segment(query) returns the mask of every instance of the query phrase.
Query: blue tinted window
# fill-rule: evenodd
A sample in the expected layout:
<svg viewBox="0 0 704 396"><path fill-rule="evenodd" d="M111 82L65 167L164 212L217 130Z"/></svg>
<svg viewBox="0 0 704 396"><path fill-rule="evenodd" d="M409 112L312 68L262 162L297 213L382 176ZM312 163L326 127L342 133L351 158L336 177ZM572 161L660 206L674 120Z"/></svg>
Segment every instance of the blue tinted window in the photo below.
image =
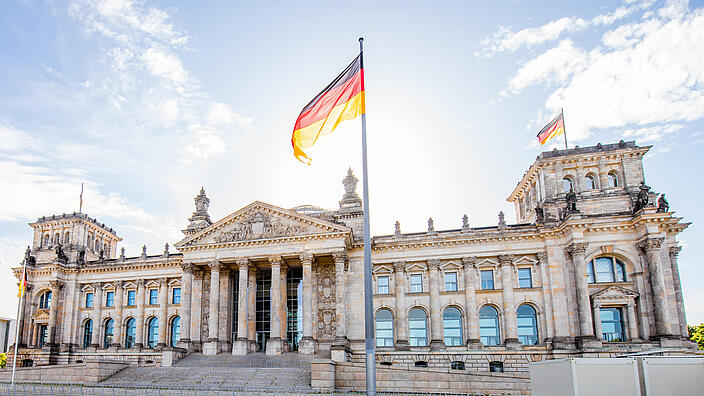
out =
<svg viewBox="0 0 704 396"><path fill-rule="evenodd" d="M481 273L481 288L484 290L490 289L494 289L493 270L482 270Z"/></svg>
<svg viewBox="0 0 704 396"><path fill-rule="evenodd" d="M518 271L519 284L519 288L531 288L532 286L532 278L531 269L529 268L519 268Z"/></svg>
<svg viewBox="0 0 704 396"><path fill-rule="evenodd" d="M180 304L181 302L181 289L179 288L174 288L173 291L172 303L175 304Z"/></svg>
<svg viewBox="0 0 704 396"><path fill-rule="evenodd" d="M132 306L136 305L136 293L134 290L130 290L129 292L128 290L128 300L127 304L128 306Z"/></svg>
<svg viewBox="0 0 704 396"><path fill-rule="evenodd" d="M85 307L88 308L92 308L93 306L93 293L88 293L86 294L85 303Z"/></svg>
<svg viewBox="0 0 704 396"><path fill-rule="evenodd" d="M150 293L149 298L149 303L150 305L154 305L158 304L158 290L154 289L149 290Z"/></svg>
<svg viewBox="0 0 704 396"><path fill-rule="evenodd" d="M106 295L106 307L113 307L114 305L114 292L107 292Z"/></svg>
<svg viewBox="0 0 704 396"><path fill-rule="evenodd" d="M498 313L494 307L488 305L481 308L479 313L480 337L483 345L500 345L500 340Z"/></svg>

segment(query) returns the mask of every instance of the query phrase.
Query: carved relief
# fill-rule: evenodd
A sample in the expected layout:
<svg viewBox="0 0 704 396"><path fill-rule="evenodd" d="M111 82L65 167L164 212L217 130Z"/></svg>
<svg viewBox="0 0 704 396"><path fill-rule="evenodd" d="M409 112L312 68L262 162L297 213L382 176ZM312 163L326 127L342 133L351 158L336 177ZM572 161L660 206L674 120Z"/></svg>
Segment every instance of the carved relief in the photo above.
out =
<svg viewBox="0 0 704 396"><path fill-rule="evenodd" d="M275 217L265 213L257 212L249 217L238 222L231 228L223 232L215 237L215 241L221 243L234 241L283 237L305 234L314 232L292 221L288 221L279 217Z"/></svg>
<svg viewBox="0 0 704 396"><path fill-rule="evenodd" d="M335 318L336 296L335 273L335 269L333 265L326 264L318 266L317 277L318 313L318 319L317 323L318 329L318 338L330 338L334 337L336 329Z"/></svg>

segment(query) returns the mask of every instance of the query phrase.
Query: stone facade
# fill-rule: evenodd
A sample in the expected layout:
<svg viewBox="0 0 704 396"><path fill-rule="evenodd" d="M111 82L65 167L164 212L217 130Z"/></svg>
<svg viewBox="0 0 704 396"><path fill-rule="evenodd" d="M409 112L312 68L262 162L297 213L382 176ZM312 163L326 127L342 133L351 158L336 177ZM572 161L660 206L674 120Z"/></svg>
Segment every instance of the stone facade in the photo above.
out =
<svg viewBox="0 0 704 396"><path fill-rule="evenodd" d="M460 229L436 231L430 218L427 232L403 233L397 222L394 234L374 237L372 246L374 305L377 328L377 361L385 366L447 368L460 365L468 371L525 373L531 361L572 356L610 356L659 348L680 351L690 350L677 262L680 249L675 236L690 225L655 203L656 196L645 184L642 156L651 148L623 142L540 154L507 199L515 204L518 224L507 224L501 212L497 226L473 228L465 215ZM364 360L362 203L356 191L357 178L349 171L343 182L345 191L338 210L330 211L309 205L285 209L257 201L214 223L208 215L209 200L202 189L195 199L196 209L174 254L166 248L162 254L127 258L114 252L119 239L112 230L80 213L42 218L30 225L35 229L34 243L26 255L28 282L20 340L23 357L47 363L74 363L87 354L104 357L154 355L166 350L243 355L258 350L274 355L289 351L328 354L338 363L358 364ZM145 364L145 359L129 358L128 362Z"/></svg>

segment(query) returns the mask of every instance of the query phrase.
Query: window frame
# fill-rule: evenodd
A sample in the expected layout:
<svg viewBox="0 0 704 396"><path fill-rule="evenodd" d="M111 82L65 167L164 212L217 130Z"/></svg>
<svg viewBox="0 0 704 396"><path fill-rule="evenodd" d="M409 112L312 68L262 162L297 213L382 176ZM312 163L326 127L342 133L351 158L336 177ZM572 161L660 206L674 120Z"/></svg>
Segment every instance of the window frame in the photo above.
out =
<svg viewBox="0 0 704 396"><path fill-rule="evenodd" d="M539 344L539 331L537 317L538 314L536 309L530 304L520 304L516 311L517 319L517 326L518 338L520 342L524 345L528 345L530 346ZM530 328L532 330L532 334L528 335L521 335L521 328ZM521 325L520 319L530 318L532 323L528 326ZM521 314L520 312L523 307L531 310L531 314Z"/></svg>
<svg viewBox="0 0 704 396"><path fill-rule="evenodd" d="M410 293L422 293L423 291L423 274L419 273L415 273L413 274L409 274L409 279ZM420 280L419 284L414 284L414 279L418 279ZM419 285L420 286L420 290L416 290L415 287Z"/></svg>
<svg viewBox="0 0 704 396"><path fill-rule="evenodd" d="M390 277L387 275L379 275L381 276L377 276L377 294L390 294ZM386 283L385 285L382 285L381 280L384 279ZM383 287L385 287L385 291L382 290Z"/></svg>
<svg viewBox="0 0 704 396"><path fill-rule="evenodd" d="M428 316L425 310L418 307L414 307L409 310L408 317L409 341L410 347L424 347L428 346ZM423 319L422 321L424 326L422 329L424 333L424 337L412 337L411 335L413 330L421 330L421 327L413 327L412 324L417 324L421 322L421 317L414 318L413 315L414 312L421 312L423 315ZM422 343L418 342L422 340Z"/></svg>
<svg viewBox="0 0 704 396"><path fill-rule="evenodd" d="M39 305L39 309L50 309L51 307L52 293L49 289L41 294L40 299Z"/></svg>
<svg viewBox="0 0 704 396"><path fill-rule="evenodd" d="M113 291L109 291L107 292L106 293L106 307L114 307L114 302L115 292Z"/></svg>
<svg viewBox="0 0 704 396"><path fill-rule="evenodd" d="M443 340L446 346L461 346L464 344L463 337L463 317L462 313L458 307L452 306L448 306L443 310L442 317ZM458 320L458 326L454 327L448 327L447 322L451 320ZM459 330L459 336L448 335L446 334L448 330ZM457 315L449 318L448 312L453 312L454 311Z"/></svg>
<svg viewBox="0 0 704 396"><path fill-rule="evenodd" d="M622 342L627 341L625 328L626 326L624 319L623 310L621 307L599 307L599 313L602 327L601 330L600 339L601 339L607 342ZM605 322L607 324L611 323L616 324L620 327L620 332L610 332L608 333L604 332L604 326ZM618 312L619 320L605 320L601 314L608 311ZM617 335L620 337L615 337L611 335ZM610 334L609 337L605 335Z"/></svg>
<svg viewBox="0 0 704 396"><path fill-rule="evenodd" d="M172 304L180 304L182 295L181 292L181 288L179 287L174 287L172 290ZM177 292L178 290L178 294Z"/></svg>
<svg viewBox="0 0 704 396"><path fill-rule="evenodd" d="M130 348L134 346L136 342L136 319L130 316L125 323L125 342L124 344L125 348ZM133 338L130 343L130 337Z"/></svg>
<svg viewBox="0 0 704 396"><path fill-rule="evenodd" d="M171 319L169 330L169 342L171 347L176 347L180 340L181 325L180 322L181 320L180 316L176 316ZM175 339L176 330L177 330L178 338Z"/></svg>
<svg viewBox="0 0 704 396"><path fill-rule="evenodd" d="M127 306L134 307L132 306L136 306L136 290L127 290Z"/></svg>
<svg viewBox="0 0 704 396"><path fill-rule="evenodd" d="M84 303L84 307L87 308L93 308L94 306L94 293L92 292L87 292L85 295Z"/></svg>
<svg viewBox="0 0 704 396"><path fill-rule="evenodd" d="M584 186L586 190L595 190L599 187L597 187L597 183L595 175L592 173L587 173L584 178L585 186Z"/></svg>
<svg viewBox="0 0 704 396"><path fill-rule="evenodd" d="M484 269L480 270L480 282L481 290L495 290L495 286L494 271L493 269ZM491 278L490 280L485 280L484 277L485 274L490 274ZM485 287L485 282L489 282L490 281L491 283L490 287Z"/></svg>
<svg viewBox="0 0 704 396"><path fill-rule="evenodd" d="M459 287L458 275L457 271L448 271L443 273L444 283L446 292L455 292L459 291ZM448 284L448 276L450 275L454 276L454 282L450 282ZM448 288L448 285L452 285L454 283L454 288Z"/></svg>
<svg viewBox="0 0 704 396"><path fill-rule="evenodd" d="M159 290L155 288L151 288L150 290L149 288L149 305L158 305L158 295Z"/></svg>
<svg viewBox="0 0 704 396"><path fill-rule="evenodd" d="M395 328L394 327L394 316L392 311L386 308L382 308L376 311L375 318L375 343L376 347L393 347L394 345ZM379 337L380 330L387 332L390 330L391 337ZM380 328L379 325L380 323L389 324L390 328ZM388 313L389 318L382 318L381 322L379 315L383 313L384 314Z"/></svg>
<svg viewBox="0 0 704 396"><path fill-rule="evenodd" d="M530 267L519 267L517 269L518 287L521 288L531 288L533 287L532 276L532 268ZM521 281L526 279L521 277L521 275L522 271L524 274L527 270L528 278L528 286L524 286Z"/></svg>
<svg viewBox="0 0 704 396"><path fill-rule="evenodd" d="M484 346L496 346L501 344L501 326L500 315L499 310L495 307L491 305L485 305L480 308L479 313L479 319L480 341ZM482 335L482 328L487 329L496 329L496 335ZM490 327L482 325L482 319L493 319L494 325ZM487 312L487 309L491 309L492 315L482 315L482 311Z"/></svg>
<svg viewBox="0 0 704 396"><path fill-rule="evenodd" d="M611 188L616 188L620 187L620 181L618 175L618 173L614 170L610 170L612 171L607 172L608 187Z"/></svg>
<svg viewBox="0 0 704 396"><path fill-rule="evenodd" d="M564 176L562 180L562 192L564 193L575 192L574 181L572 177L570 176ZM565 190L567 186L569 186L569 190ZM570 183L568 184L565 183Z"/></svg>
<svg viewBox="0 0 704 396"><path fill-rule="evenodd" d="M626 274L626 263L612 255L601 255L595 257L588 261L585 267L586 275L588 284L622 283L628 281ZM610 259L610 270L611 280L604 280L598 276L600 274L604 274L607 272L597 272L596 263L598 259ZM617 269L620 268L620 271Z"/></svg>
<svg viewBox="0 0 704 396"><path fill-rule="evenodd" d="M92 343L93 325L93 321L92 319L88 319L84 322L83 329L83 347L86 348L90 347L91 343Z"/></svg>
<svg viewBox="0 0 704 396"><path fill-rule="evenodd" d="M108 318L105 322L104 326L103 342L104 348L108 348L112 345L114 338L114 329L115 323L113 319L112 318ZM108 334L108 329L110 329L110 331ZM109 341L108 337L110 337Z"/></svg>
<svg viewBox="0 0 704 396"><path fill-rule="evenodd" d="M148 320L147 325L147 348L153 348L157 346L159 337L159 317L154 316Z"/></svg>

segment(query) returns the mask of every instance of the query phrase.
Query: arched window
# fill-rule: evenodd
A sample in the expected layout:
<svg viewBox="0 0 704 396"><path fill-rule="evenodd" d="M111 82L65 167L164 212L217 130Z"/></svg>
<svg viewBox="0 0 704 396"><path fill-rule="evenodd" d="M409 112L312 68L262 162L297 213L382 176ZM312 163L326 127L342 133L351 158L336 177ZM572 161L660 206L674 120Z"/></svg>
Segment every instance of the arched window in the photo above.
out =
<svg viewBox="0 0 704 396"><path fill-rule="evenodd" d="M607 175L609 187L617 187L619 186L619 182L617 173L614 171L609 171Z"/></svg>
<svg viewBox="0 0 704 396"><path fill-rule="evenodd" d="M156 317L154 317L149 320L148 325L148 336L147 345L150 349L156 347L158 341L159 323L159 319Z"/></svg>
<svg viewBox="0 0 704 396"><path fill-rule="evenodd" d="M444 343L448 346L459 346L463 345L462 336L462 317L460 311L455 307L447 307L443 312L443 321Z"/></svg>
<svg viewBox="0 0 704 396"><path fill-rule="evenodd" d="M69 244L70 239L70 235L68 231L64 233L64 239L63 243L65 244Z"/></svg>
<svg viewBox="0 0 704 396"><path fill-rule="evenodd" d="M563 180L563 190L565 193L574 191L574 187L572 179L569 177L564 177Z"/></svg>
<svg viewBox="0 0 704 396"><path fill-rule="evenodd" d="M596 179L594 175L590 173L585 176L585 186L586 190L592 190L596 189Z"/></svg>
<svg viewBox="0 0 704 396"><path fill-rule="evenodd" d="M625 271L625 264L620 260L614 257L598 257L588 263L586 267L587 283L598 283L621 282L626 282Z"/></svg>
<svg viewBox="0 0 704 396"><path fill-rule="evenodd" d="M602 338L608 342L621 342L625 341L624 326L620 308L617 308L600 308L600 315L602 327Z"/></svg>
<svg viewBox="0 0 704 396"><path fill-rule="evenodd" d="M41 309L49 309L51 306L52 292L50 291L46 291L40 296L39 307Z"/></svg>
<svg viewBox="0 0 704 396"><path fill-rule="evenodd" d="M427 325L427 315L421 308L414 308L410 310L408 318L409 322L409 341L411 346L428 346Z"/></svg>
<svg viewBox="0 0 704 396"><path fill-rule="evenodd" d="M96 252L99 251L100 243L100 239L98 238L96 238L94 245L94 249Z"/></svg>
<svg viewBox="0 0 704 396"><path fill-rule="evenodd" d="M108 348L112 345L113 341L114 327L114 320L112 319L108 319L105 324L104 337L103 343L104 347L104 348Z"/></svg>
<svg viewBox="0 0 704 396"><path fill-rule="evenodd" d="M394 333L393 324L393 315L391 311L387 309L381 309L377 311L376 318L376 347L391 347L394 345L393 342Z"/></svg>
<svg viewBox="0 0 704 396"><path fill-rule="evenodd" d="M136 324L136 320L130 317L126 323L125 340L125 348L130 348L135 345Z"/></svg>
<svg viewBox="0 0 704 396"><path fill-rule="evenodd" d="M43 242L42 246L44 247L48 247L49 245L49 238L50 238L49 234L45 234L43 238Z"/></svg>
<svg viewBox="0 0 704 396"><path fill-rule="evenodd" d="M85 322L84 327L83 347L88 348L91 344L92 340L93 328L93 322L90 318Z"/></svg>
<svg viewBox="0 0 704 396"><path fill-rule="evenodd" d="M56 244L60 243L60 235L57 231L57 233L55 233L54 238L54 242L52 243Z"/></svg>
<svg viewBox="0 0 704 396"><path fill-rule="evenodd" d="M173 347L177 346L180 340L180 316L175 316L177 317L173 318L171 323L170 330L170 334L171 336L170 341L170 345Z"/></svg>
<svg viewBox="0 0 704 396"><path fill-rule="evenodd" d="M524 345L538 345L538 338L537 317L535 309L531 306L527 304L523 304L518 307L517 314L518 336L520 342Z"/></svg>
<svg viewBox="0 0 704 396"><path fill-rule="evenodd" d="M483 345L500 345L500 335L498 311L493 306L486 305L479 310L480 335L481 341Z"/></svg>

